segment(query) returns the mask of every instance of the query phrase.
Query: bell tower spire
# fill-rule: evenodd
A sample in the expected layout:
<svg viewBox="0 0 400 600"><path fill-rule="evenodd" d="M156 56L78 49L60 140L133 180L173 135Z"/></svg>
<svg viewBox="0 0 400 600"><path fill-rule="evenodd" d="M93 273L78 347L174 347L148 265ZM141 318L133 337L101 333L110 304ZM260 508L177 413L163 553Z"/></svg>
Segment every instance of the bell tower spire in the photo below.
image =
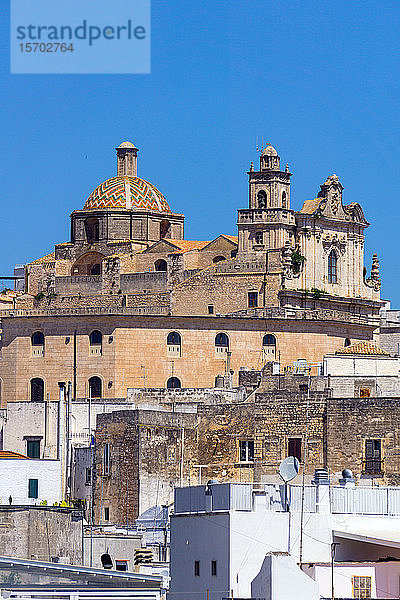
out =
<svg viewBox="0 0 400 600"><path fill-rule="evenodd" d="M128 141L124 141L120 146L116 148L117 156L117 176L122 176L137 177L137 156L138 148L135 147L135 145Z"/></svg>

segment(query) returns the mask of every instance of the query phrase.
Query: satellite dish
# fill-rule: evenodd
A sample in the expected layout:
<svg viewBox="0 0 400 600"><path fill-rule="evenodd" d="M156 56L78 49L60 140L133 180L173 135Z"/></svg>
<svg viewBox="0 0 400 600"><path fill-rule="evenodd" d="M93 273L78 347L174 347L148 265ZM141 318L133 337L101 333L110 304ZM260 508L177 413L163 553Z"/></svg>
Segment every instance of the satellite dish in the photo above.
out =
<svg viewBox="0 0 400 600"><path fill-rule="evenodd" d="M279 473L281 477L285 483L292 480L299 473L300 465L299 460L295 457L289 456L280 463L279 469Z"/></svg>

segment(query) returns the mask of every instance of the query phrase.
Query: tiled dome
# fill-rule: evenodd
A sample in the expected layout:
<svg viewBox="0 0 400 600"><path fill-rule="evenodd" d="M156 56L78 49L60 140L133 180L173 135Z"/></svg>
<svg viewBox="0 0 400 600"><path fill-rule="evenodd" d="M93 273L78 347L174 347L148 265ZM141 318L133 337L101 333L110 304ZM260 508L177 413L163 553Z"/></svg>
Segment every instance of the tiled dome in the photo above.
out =
<svg viewBox="0 0 400 600"><path fill-rule="evenodd" d="M94 189L88 198L84 206L84 209L122 208L147 211L148 210L166 213L171 213L171 210L165 198L155 186L141 178L124 176L125 177L114 177L107 180Z"/></svg>

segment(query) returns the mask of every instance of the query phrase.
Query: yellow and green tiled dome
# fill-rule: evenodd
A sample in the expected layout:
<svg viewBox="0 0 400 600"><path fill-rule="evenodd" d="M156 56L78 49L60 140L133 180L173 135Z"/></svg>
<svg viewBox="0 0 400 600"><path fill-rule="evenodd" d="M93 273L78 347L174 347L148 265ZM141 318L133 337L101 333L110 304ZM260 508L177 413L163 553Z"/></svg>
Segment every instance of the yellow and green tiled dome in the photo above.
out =
<svg viewBox="0 0 400 600"><path fill-rule="evenodd" d="M84 206L86 210L97 209L122 208L135 210L156 211L166 213L171 213L171 210L166 200L159 190L152 184L138 177L122 176L117 176L107 180L95 188L88 198Z"/></svg>

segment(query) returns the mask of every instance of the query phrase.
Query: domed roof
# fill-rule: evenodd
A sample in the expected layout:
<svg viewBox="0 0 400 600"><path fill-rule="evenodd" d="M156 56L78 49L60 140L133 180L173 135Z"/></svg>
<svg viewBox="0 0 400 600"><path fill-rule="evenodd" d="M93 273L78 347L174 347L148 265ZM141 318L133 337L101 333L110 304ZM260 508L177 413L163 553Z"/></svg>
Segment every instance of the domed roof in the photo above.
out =
<svg viewBox="0 0 400 600"><path fill-rule="evenodd" d="M172 212L166 200L159 190L152 184L138 177L118 176L106 180L101 184L95 188L88 198L84 206L85 210L96 209L119 208L148 211L156 211L170 213Z"/></svg>
<svg viewBox="0 0 400 600"><path fill-rule="evenodd" d="M268 145L262 152L262 156L267 156L265 155L272 156L278 156L278 154L276 150L272 145Z"/></svg>
<svg viewBox="0 0 400 600"><path fill-rule="evenodd" d="M137 149L135 145L129 141L125 141L119 145L118 148L130 148Z"/></svg>

